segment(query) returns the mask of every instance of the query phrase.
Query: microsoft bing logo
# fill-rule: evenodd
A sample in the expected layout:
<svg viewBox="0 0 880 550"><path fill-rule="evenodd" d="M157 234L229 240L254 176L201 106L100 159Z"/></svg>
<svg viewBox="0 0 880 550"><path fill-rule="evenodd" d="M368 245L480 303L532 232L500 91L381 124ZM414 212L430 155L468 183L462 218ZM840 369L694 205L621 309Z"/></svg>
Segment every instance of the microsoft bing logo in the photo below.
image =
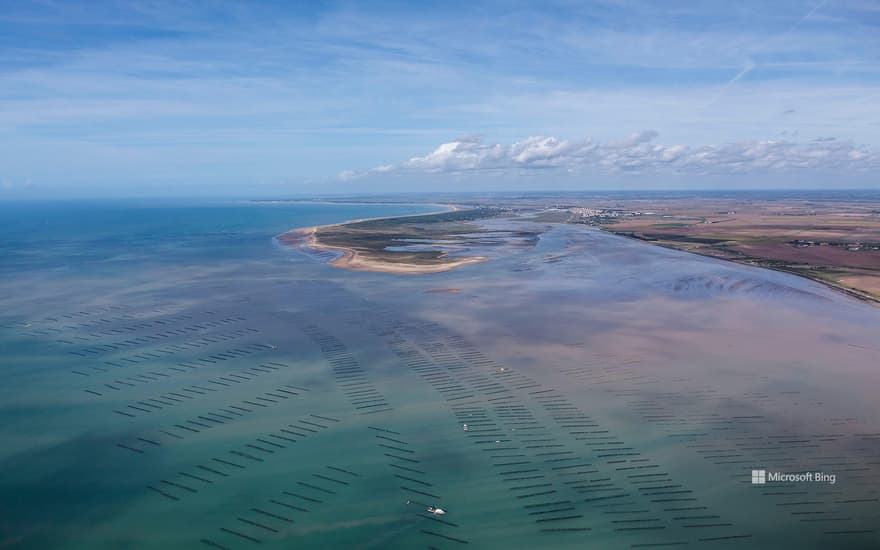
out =
<svg viewBox="0 0 880 550"><path fill-rule="evenodd" d="M752 470L751 481L752 484L766 484L766 470Z"/></svg>

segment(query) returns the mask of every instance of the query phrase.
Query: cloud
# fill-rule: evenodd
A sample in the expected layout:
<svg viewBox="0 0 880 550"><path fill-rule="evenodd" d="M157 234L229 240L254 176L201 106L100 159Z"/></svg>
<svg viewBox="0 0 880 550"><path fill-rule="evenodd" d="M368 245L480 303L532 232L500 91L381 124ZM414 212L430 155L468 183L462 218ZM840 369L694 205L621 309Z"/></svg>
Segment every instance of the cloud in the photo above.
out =
<svg viewBox="0 0 880 550"><path fill-rule="evenodd" d="M383 165L364 172L344 171L339 177L346 180L367 176L421 174L435 174L439 175L517 173L539 170L555 170L577 173L619 174L624 173L649 175L660 174L721 175L797 173L803 171L846 173L860 173L880 167L880 154L876 150L847 141L826 138L804 143L781 140L753 140L714 145L666 145L655 142L658 132L646 129L619 141L598 142L590 139L571 141L554 137L534 136L511 144L485 143L478 137L463 138L442 144L426 155L411 158L396 164Z"/></svg>
<svg viewBox="0 0 880 550"><path fill-rule="evenodd" d="M24 190L28 190L32 188L33 184L31 180L27 179L19 181L15 181L8 179L0 178L0 191L4 192L8 192Z"/></svg>
<svg viewBox="0 0 880 550"><path fill-rule="evenodd" d="M732 86L747 75L757 67L753 62L748 62L746 66L742 69L722 87L710 102L710 105L715 104L725 92Z"/></svg>
<svg viewBox="0 0 880 550"><path fill-rule="evenodd" d="M658 3L645 0L582 2L518 3L500 13L492 2L385 5L307 3L291 9L287 3L251 3L234 0L212 3L99 0L91 3L15 1L0 14L0 34L9 37L0 53L0 143L3 177L72 189L100 185L124 193L128 187L192 182L211 194L216 185L255 181L323 181L345 168L363 168L396 161L371 171L374 176L404 172L447 173L582 171L624 172L697 171L686 162L695 147L673 144L737 143L759 136L804 142L827 135L879 148L880 74L875 35L867 31L878 9L870 2L831 2L817 9L820 0L775 3L746 0L732 9L724 3ZM478 128L493 138L450 140L467 128ZM621 140L628 129L655 128L664 139L643 135ZM325 191L320 183L295 183L291 191ZM409 190L408 180L388 178L388 189ZM750 178L748 184L778 185L775 179ZM459 144L427 156L442 141ZM867 175L858 184L877 187L876 178ZM592 140L565 140L582 135L586 127ZM398 160L420 156L408 166ZM743 74L750 61L759 68Z"/></svg>

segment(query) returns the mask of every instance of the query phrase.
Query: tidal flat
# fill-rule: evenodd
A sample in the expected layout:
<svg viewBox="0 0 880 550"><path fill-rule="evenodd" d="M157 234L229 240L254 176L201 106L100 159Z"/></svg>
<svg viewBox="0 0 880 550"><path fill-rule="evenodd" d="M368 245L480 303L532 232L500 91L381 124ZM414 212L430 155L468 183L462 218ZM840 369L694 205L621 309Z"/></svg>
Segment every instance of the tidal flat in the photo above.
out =
<svg viewBox="0 0 880 550"><path fill-rule="evenodd" d="M415 275L442 272L489 260L491 255L480 255L486 252L503 253L508 248L533 246L540 233L535 231L492 231L478 226L473 222L511 215L511 210L483 206L471 207L447 206L451 211L410 216L360 220L317 227L296 228L279 236L278 241L319 257L323 254L337 255L328 263L337 267L350 270Z"/></svg>
<svg viewBox="0 0 880 550"><path fill-rule="evenodd" d="M460 252L490 259L445 272L410 275L336 269L324 258L284 246L271 239L289 228L333 224L349 219L429 212L430 205L122 205L78 224L85 212L61 206L49 216L40 206L18 214L17 231L7 233L0 285L2 361L0 479L0 545L12 548L535 548L872 548L880 545L880 410L875 394L880 380L880 309L804 278L662 248L580 225L537 221L514 215L468 221L471 233L456 232ZM836 483L752 483L752 470L834 473ZM510 248L483 240L490 236L535 235ZM444 517L426 512L427 506L443 507Z"/></svg>
<svg viewBox="0 0 880 550"><path fill-rule="evenodd" d="M603 201L591 201L591 208L573 208L569 221L600 226L612 232L665 246L738 262L792 273L818 281L858 298L880 304L880 201L873 193L849 196L843 194L828 196L757 196L714 198L698 197Z"/></svg>

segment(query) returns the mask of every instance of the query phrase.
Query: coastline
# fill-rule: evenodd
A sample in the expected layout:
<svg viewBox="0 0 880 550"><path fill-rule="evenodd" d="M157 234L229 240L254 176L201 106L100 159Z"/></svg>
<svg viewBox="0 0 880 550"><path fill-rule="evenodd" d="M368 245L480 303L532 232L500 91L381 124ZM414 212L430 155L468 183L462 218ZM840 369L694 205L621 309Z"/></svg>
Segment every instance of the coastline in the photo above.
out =
<svg viewBox="0 0 880 550"><path fill-rule="evenodd" d="M460 205L435 203L439 206L443 206L443 210L399 216L390 216L354 219L332 224L299 228L288 231L275 237L277 241L286 246L339 253L341 255L328 263L335 267L355 271L364 271L397 274L427 274L445 272L466 265L485 262L489 258L481 257L473 257L450 261L438 264L428 265L383 262L362 257L355 248L329 245L320 242L318 235L318 230L367 221L395 219L401 219L457 211L462 209Z"/></svg>
<svg viewBox="0 0 880 550"><path fill-rule="evenodd" d="M318 235L319 230L367 221L403 219L461 210L465 207L456 204L440 203L431 203L444 209L417 214L353 219L337 223L317 226L310 226L292 229L275 237L278 242L289 247L331 252L339 255L328 263L337 268L349 270L411 275L438 273L449 271L467 265L481 263L489 260L484 257L471 257L434 264L418 264L382 261L365 257L354 248L322 243ZM606 227L597 227L602 231L618 236L636 240L644 243L747 266L756 267L797 276L820 284L835 291L865 303L880 307L880 297L859 291L820 277L814 277L796 270L778 266L762 264L759 258L751 259L727 258L640 238L628 232L618 232ZM376 204L374 203L355 203L359 204Z"/></svg>
<svg viewBox="0 0 880 550"><path fill-rule="evenodd" d="M729 258L707 254L692 250L677 247L637 237L629 233L613 231L604 227L597 228L607 233L652 245L697 255L702 257L711 258L743 265L765 269L797 276L820 284L837 292L845 294L862 302L875 306L880 307L880 298L840 285L826 279L811 276L791 269L751 262L735 258Z"/></svg>

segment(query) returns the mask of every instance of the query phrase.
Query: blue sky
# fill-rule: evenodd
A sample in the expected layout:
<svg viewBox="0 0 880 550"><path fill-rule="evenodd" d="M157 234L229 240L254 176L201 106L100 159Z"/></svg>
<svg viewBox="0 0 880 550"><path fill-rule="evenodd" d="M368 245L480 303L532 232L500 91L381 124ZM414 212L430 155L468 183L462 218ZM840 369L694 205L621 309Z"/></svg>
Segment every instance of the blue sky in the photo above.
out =
<svg viewBox="0 0 880 550"><path fill-rule="evenodd" d="M31 194L249 194L445 190L880 187L880 5L873 0L696 2L613 0L594 2L204 2L0 1L0 196Z"/></svg>

